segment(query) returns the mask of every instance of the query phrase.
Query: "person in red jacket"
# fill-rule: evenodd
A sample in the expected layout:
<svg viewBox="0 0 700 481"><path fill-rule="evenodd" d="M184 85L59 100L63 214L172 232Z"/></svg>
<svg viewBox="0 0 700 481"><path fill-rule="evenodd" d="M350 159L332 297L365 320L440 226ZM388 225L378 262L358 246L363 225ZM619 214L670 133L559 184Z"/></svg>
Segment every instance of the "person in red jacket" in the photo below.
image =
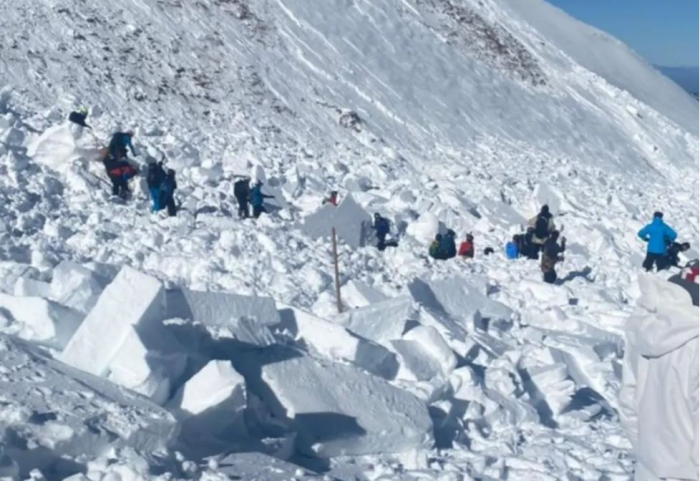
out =
<svg viewBox="0 0 700 481"><path fill-rule="evenodd" d="M458 253L459 256L463 258L474 258L474 240L473 235L470 233L466 235L466 240L461 243Z"/></svg>

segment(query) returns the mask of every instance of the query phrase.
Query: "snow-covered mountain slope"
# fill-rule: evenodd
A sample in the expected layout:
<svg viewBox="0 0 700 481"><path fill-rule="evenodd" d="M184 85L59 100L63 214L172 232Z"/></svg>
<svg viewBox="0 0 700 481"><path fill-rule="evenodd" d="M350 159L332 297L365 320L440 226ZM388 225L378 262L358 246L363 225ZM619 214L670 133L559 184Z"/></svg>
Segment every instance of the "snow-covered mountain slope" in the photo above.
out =
<svg viewBox="0 0 700 481"><path fill-rule="evenodd" d="M0 28L0 290L68 303L48 282L60 278L55 265L69 258L105 275L98 292L123 264L144 271L171 286L271 297L278 303L280 325L247 333L255 342L291 345L294 362L262 365L224 342L214 360L231 361L238 372L232 413L241 407L241 379L245 378L247 415L271 400L266 382L285 398L272 407L276 450L263 448L265 435L248 444L237 438L217 452L255 450L308 465L307 453L362 453L406 447L383 439L367 386L411 409L414 424L425 430L423 408L428 410L437 449L424 449L425 431L411 433L418 451L342 457L313 468L341 479L596 479L628 479L632 466L631 450L615 414L624 323L639 295L636 278L645 247L635 234L657 209L691 246L690 258L698 257L697 103L663 81L626 48L540 3L497 0L199 0L21 1L3 9ZM143 178L138 178L133 199L125 205L110 198L98 151L117 127L135 128L139 163L163 155L178 172L180 214L167 220L150 213ZM373 246L338 245L344 307L368 307L349 319L336 314L329 243L304 222L332 188L352 197L364 209L389 216L400 246L379 253ZM569 241L559 286L544 286L537 262L505 260L501 247L547 202ZM143 479L168 470L161 463L178 462L174 475L200 479L221 479L237 461L202 463L200 471L172 452L155 462L150 452L127 455L118 449L89 461L102 466L115 462L148 468L120 474L123 479ZM252 171L264 170L267 192L275 196L273 214L254 221L238 221L232 196L234 176ZM475 235L477 256L473 261L435 262L426 253L439 225ZM350 390L337 381L316 399L289 381L292 369L319 385L329 379L352 378L359 402L346 402ZM78 103L90 105L93 131L77 136L65 122L66 113ZM37 341L32 321L0 308L1 329ZM40 466L1 434L24 471ZM33 429L28 418L0 419L0 430ZM351 442L334 439L323 420L346 429ZM317 410L359 411L359 425L337 413L324 417ZM114 475L87 464L91 481ZM47 390L26 390L37 404ZM19 359L24 345L7 344ZM278 472L303 478L285 465ZM51 311L41 321L51 325Z"/></svg>

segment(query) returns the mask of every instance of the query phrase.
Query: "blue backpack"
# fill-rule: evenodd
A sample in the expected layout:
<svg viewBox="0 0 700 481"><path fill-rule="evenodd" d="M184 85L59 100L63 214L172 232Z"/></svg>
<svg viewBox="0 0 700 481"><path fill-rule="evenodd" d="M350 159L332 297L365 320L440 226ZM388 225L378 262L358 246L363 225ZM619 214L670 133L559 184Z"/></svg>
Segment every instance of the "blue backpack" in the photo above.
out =
<svg viewBox="0 0 700 481"><path fill-rule="evenodd" d="M519 254L518 249L518 247L512 242L508 242L505 247L505 251L507 259L517 259Z"/></svg>

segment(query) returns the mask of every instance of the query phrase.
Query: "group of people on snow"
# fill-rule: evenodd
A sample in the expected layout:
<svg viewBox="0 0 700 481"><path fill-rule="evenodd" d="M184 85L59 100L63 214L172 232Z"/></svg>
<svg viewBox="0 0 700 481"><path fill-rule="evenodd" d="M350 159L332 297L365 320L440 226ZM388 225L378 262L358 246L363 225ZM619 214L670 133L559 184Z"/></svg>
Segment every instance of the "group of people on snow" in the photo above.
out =
<svg viewBox="0 0 700 481"><path fill-rule="evenodd" d="M264 194L262 190L263 184L259 179L251 189L251 177L243 177L234 183L234 196L236 199L238 207L238 215L240 219L246 219L250 217L250 208L252 205L253 217L257 219L262 214L267 212L264 206L264 200L267 198L273 198L274 196Z"/></svg>

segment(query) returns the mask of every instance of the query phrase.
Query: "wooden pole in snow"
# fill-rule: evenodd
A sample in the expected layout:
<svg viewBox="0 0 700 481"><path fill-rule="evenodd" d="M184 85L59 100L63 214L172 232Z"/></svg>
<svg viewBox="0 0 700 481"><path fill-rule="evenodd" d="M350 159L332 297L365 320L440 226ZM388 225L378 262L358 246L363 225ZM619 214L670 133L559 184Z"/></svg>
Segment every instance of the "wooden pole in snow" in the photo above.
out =
<svg viewBox="0 0 700 481"><path fill-rule="evenodd" d="M331 232L332 244L332 250L334 266L334 273L338 314L343 313L343 307L341 298L338 257L337 248L336 231L333 227Z"/></svg>

